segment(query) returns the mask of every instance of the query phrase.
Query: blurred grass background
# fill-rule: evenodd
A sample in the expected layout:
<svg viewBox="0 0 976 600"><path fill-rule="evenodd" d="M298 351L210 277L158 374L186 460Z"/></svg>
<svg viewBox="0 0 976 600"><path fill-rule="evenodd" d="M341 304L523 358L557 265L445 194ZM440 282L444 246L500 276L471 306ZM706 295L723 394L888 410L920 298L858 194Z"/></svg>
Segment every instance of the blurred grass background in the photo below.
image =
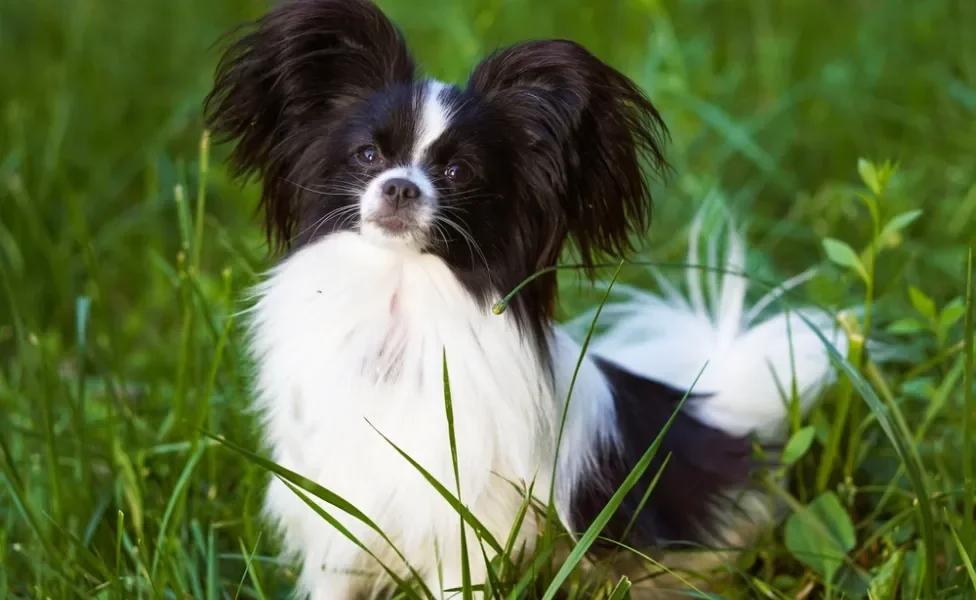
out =
<svg viewBox="0 0 976 600"><path fill-rule="evenodd" d="M254 211L255 193L227 180L219 147L202 166L200 102L208 90L221 33L267 8L258 0L0 0L0 510L0 598L179 598L286 597L292 572L273 562L274 543L256 516L265 473L245 460L201 440L196 424L251 448L256 443L246 387L247 369L233 318L243 291L267 262ZM921 209L921 218L884 242L872 269L870 337L883 341L886 361L856 360L871 387L905 422L904 436L917 450L930 496L933 526L918 518L917 492L874 414L843 383L812 419L816 436L797 469L796 506L842 506L818 513L852 525L855 541L823 541L822 551L839 553L840 573L798 553L796 541L779 531L737 568L726 597L838 597L877 598L974 598L972 494L972 381L964 328L967 251L976 240L976 3L965 0L547 0L385 0L380 3L405 31L417 57L431 75L458 83L487 51L525 38L566 37L581 42L644 86L671 126L673 179L659 186L648 256L661 261L682 260L690 218L706 198L719 199L749 228L751 272L767 280L782 280L818 264L825 268L802 291L810 300L837 308L865 304L865 283L825 259L823 238L838 238L861 252L877 239L863 192L873 197L883 223L895 215ZM859 159L899 163L882 193L870 193L857 169ZM568 279L565 310L573 314L593 299ZM822 465L836 439L837 457Z"/></svg>

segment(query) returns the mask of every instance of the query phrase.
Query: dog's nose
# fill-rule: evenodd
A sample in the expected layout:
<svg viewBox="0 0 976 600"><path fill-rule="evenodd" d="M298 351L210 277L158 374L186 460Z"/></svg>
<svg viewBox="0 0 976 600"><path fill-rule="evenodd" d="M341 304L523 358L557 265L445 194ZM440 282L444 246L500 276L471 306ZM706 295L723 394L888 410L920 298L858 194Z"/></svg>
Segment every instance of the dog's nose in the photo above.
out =
<svg viewBox="0 0 976 600"><path fill-rule="evenodd" d="M394 178L386 182L383 186L382 191L383 197L395 210L411 203L420 197L420 190L418 186L410 180L402 178Z"/></svg>

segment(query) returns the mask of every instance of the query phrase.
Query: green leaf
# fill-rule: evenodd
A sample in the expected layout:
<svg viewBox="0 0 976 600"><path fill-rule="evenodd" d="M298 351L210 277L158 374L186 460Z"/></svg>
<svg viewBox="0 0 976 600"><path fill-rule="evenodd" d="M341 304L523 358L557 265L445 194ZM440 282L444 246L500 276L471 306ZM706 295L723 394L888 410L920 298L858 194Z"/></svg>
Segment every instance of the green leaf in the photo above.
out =
<svg viewBox="0 0 976 600"><path fill-rule="evenodd" d="M923 214L923 210L915 209L901 213L892 218L884 227L879 237L881 243L889 242L891 238L901 231L906 228Z"/></svg>
<svg viewBox="0 0 976 600"><path fill-rule="evenodd" d="M924 324L920 323L918 320L910 318L896 320L887 327L887 331L894 335L908 335L917 334L923 331L925 328Z"/></svg>
<svg viewBox="0 0 976 600"><path fill-rule="evenodd" d="M814 426L806 426L793 434L785 446L781 461L786 465L792 465L805 455L812 445L816 431Z"/></svg>
<svg viewBox="0 0 976 600"><path fill-rule="evenodd" d="M881 194L882 188L875 165L866 159L858 159L857 169L862 181L876 196Z"/></svg>
<svg viewBox="0 0 976 600"><path fill-rule="evenodd" d="M826 238L822 242L824 248L828 259L832 262L855 272L860 276L863 281L867 282L869 278L865 268L855 252L846 242L832 238Z"/></svg>
<svg viewBox="0 0 976 600"><path fill-rule="evenodd" d="M932 322L936 321L936 310L934 301L919 289L913 286L909 290L910 301L916 310Z"/></svg>
<svg viewBox="0 0 976 600"><path fill-rule="evenodd" d="M939 324L943 329L947 329L957 322L961 318L965 315L966 309L964 303L961 299L957 299L952 302L943 308L939 318Z"/></svg>
<svg viewBox="0 0 976 600"><path fill-rule="evenodd" d="M877 571L873 577L869 585L869 597L875 600L894 600L901 580L905 565L905 551L901 549L897 549Z"/></svg>
<svg viewBox="0 0 976 600"><path fill-rule="evenodd" d="M898 169L898 163L892 163L888 158L880 165L878 169L876 164L877 179L882 190L886 189L892 177L894 176Z"/></svg>
<svg viewBox="0 0 976 600"><path fill-rule="evenodd" d="M827 492L815 499L802 510L792 515L786 523L785 534L786 546L795 557L821 574L829 583L843 563L846 556L856 545L854 526L848 514L835 493Z"/></svg>
<svg viewBox="0 0 976 600"><path fill-rule="evenodd" d="M800 313L795 313L821 341L836 366L850 381L854 389L868 405L886 436L891 442L908 475L917 499L916 513L919 524L919 532L921 536L920 547L935 547L936 531L931 496L921 457L917 445L898 404L886 395L884 401L862 375L830 342L809 318ZM925 560L922 573L924 578L921 583L928 597L934 597L937 572L935 555L930 552L921 557Z"/></svg>

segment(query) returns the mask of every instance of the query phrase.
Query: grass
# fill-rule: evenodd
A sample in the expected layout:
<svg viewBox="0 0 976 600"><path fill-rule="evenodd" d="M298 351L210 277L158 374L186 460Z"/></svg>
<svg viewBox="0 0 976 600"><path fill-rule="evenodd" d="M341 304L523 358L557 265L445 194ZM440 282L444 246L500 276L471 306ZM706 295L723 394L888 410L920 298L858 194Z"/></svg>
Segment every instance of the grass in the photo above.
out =
<svg viewBox="0 0 976 600"><path fill-rule="evenodd" d="M794 513L739 563L717 593L726 598L976 598L976 463L971 249L976 241L976 35L976 4L951 0L775 1L548 0L545 5L513 0L386 0L383 4L405 29L418 57L433 76L458 82L484 52L518 39L562 35L582 42L645 86L671 126L676 177L660 186L647 256L659 261L681 261L693 212L706 200L720 200L749 225L749 271L760 279L779 282L816 264L824 268L801 291L806 300L837 308L861 306L842 320L853 342L841 379L793 440L794 481L785 498ZM0 0L0 351L0 598L286 598L295 574L275 561L275 541L257 516L267 471L257 458L228 448L258 449L246 384L248 369L235 319L243 291L267 263L254 216L255 189L239 190L223 169L224 148L208 148L198 111L217 57L211 46L225 29L264 10L258 0ZM498 585L513 599L544 597L556 569L542 568L524 578L502 571ZM591 597L596 583L614 600L627 597L628 581L587 581L576 573L562 587L566 597ZM564 272L564 312L570 316L594 305L601 297ZM311 497L324 492L298 480Z"/></svg>

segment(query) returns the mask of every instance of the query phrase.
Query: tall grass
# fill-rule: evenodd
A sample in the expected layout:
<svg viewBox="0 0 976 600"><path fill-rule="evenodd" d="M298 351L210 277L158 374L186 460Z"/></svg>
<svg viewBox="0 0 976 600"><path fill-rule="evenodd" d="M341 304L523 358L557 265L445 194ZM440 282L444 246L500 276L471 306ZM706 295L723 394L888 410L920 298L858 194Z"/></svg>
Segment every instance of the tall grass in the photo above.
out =
<svg viewBox="0 0 976 600"><path fill-rule="evenodd" d="M976 35L976 4L951 0L873 2L668 0L626 1L388 0L381 2L404 28L422 65L434 76L460 82L479 55L520 38L555 36L576 39L636 79L657 102L672 130L675 179L655 184L657 203L646 257L663 263L682 260L691 216L705 200L718 200L750 224L749 272L764 281L781 281L816 264L823 268L801 291L806 300L846 311L841 319L856 351L837 359L843 377L790 443L794 483L784 496L793 514L729 568L714 591L724 598L966 598L976 594L974 341L971 249L976 241ZM356 511L336 497L324 508L316 501L329 490L285 475L260 458L237 320L244 290L268 263L254 216L255 193L230 181L223 166L226 148L210 148L198 114L217 56L213 45L224 30L265 9L259 0L0 0L0 375L0 598L286 598L294 583L294 567L276 560L276 539L257 515L269 469L287 480L329 519L335 511ZM534 598L626 598L631 581L601 578L600 571L549 564L557 549L522 557L510 539L494 541L505 556L491 568L493 595L514 600ZM601 302L601 295L564 270L562 310L570 317ZM625 267L619 279L638 286L653 284ZM460 498L458 517L479 531ZM425 597L405 581L399 597ZM525 511L546 510L526 501ZM575 532L586 543L594 532Z"/></svg>

